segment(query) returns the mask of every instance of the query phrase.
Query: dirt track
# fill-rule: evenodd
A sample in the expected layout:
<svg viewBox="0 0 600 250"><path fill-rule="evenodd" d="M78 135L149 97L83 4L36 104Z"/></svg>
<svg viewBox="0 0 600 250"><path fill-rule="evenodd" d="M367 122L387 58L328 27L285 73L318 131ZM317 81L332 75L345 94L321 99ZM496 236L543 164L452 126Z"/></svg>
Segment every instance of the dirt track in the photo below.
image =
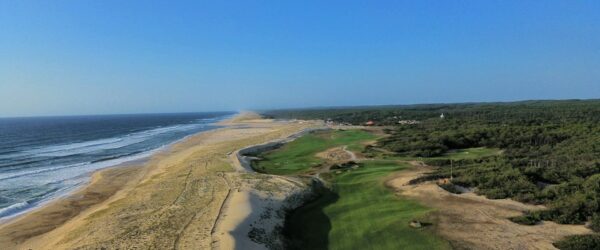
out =
<svg viewBox="0 0 600 250"><path fill-rule="evenodd" d="M413 169L400 172L385 183L396 190L401 195L416 199L425 205L437 209L432 213L431 218L434 222L436 232L451 241L454 247L461 249L555 249L552 243L567 235L590 233L589 229L579 225L562 225L551 222L544 222L540 225L530 226L520 225L512 222L506 218L519 215L528 210L544 209L543 207L525 204L507 199L493 200L471 193L456 195L442 189L434 183L429 182L415 185L407 185L409 181L425 173L430 172L432 168L414 163Z"/></svg>

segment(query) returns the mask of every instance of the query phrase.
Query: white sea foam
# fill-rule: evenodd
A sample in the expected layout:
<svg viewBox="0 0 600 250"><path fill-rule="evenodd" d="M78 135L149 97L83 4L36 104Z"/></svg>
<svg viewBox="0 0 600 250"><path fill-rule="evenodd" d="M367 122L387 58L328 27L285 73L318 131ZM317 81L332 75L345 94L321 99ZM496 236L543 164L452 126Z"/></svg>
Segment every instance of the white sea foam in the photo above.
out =
<svg viewBox="0 0 600 250"><path fill-rule="evenodd" d="M68 165L55 166L45 167L41 169L22 171L14 173L0 173L0 180L3 180L17 178L19 177L31 175L54 171L62 169L83 166L91 163L88 162L84 163L80 163Z"/></svg>
<svg viewBox="0 0 600 250"><path fill-rule="evenodd" d="M184 131L199 128L205 126L205 124L185 124L166 127L162 127L134 133L119 137L94 140L67 144L53 145L43 147L3 156L0 156L0 159L15 157L59 157L96 152L97 151L121 148L148 140L158 135L178 131Z"/></svg>
<svg viewBox="0 0 600 250"><path fill-rule="evenodd" d="M17 212L28 208L32 206L31 205L29 202L25 201L25 202L16 203L7 207L3 208L0 209L0 218L13 214Z"/></svg>
<svg viewBox="0 0 600 250"><path fill-rule="evenodd" d="M83 182L82 178L86 178L91 173L97 170L145 158L164 148L164 146L153 150L130 156L94 163L83 163L60 167L55 167L44 169L37 171L30 171L26 173L20 173L20 175L1 179L0 188L5 188L9 186L12 188L17 188L21 185L25 186L31 183L62 183L66 185L58 191L52 193L36 202L24 202L16 203L8 207L0 209L0 219L6 219L17 215L55 198L63 195L74 189Z"/></svg>

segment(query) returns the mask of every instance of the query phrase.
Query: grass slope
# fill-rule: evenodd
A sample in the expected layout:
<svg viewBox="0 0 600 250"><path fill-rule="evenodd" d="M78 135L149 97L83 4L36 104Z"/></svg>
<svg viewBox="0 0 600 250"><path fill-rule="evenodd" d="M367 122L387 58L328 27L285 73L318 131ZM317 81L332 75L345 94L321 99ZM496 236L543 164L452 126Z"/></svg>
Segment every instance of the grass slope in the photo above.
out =
<svg viewBox="0 0 600 250"><path fill-rule="evenodd" d="M283 175L300 173L324 162L315 156L318 152L324 151L330 148L345 145L350 149L355 150L365 147L360 143L368 140L372 140L376 138L373 134L360 130L337 130L335 131L323 131L311 133L286 144L278 149L264 153L258 156L264 160L253 163L253 167L260 172Z"/></svg>

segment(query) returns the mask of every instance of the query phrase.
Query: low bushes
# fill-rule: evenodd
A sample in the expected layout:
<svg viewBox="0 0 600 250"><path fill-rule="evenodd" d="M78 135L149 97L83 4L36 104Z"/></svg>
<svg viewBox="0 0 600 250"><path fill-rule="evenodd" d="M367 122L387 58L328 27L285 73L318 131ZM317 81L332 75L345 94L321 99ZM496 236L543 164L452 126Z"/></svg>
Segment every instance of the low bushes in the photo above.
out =
<svg viewBox="0 0 600 250"><path fill-rule="evenodd" d="M589 235L580 235L570 236L558 242L554 243L554 246L562 250L583 250L600 249L600 235L595 235L591 234Z"/></svg>

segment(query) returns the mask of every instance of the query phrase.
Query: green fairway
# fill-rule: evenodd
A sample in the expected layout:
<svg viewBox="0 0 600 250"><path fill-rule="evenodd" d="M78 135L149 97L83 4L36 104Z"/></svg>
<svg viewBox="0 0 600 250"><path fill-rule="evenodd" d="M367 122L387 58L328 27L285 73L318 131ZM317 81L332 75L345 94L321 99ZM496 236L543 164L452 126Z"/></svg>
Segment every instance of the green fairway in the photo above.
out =
<svg viewBox="0 0 600 250"><path fill-rule="evenodd" d="M263 160L253 163L253 166L257 171L272 174L293 174L300 173L324 162L314 155L330 148L345 145L351 150L359 151L364 147L361 142L375 139L377 137L368 132L360 130L337 130L335 131L321 131L311 133L286 144L278 149L264 153L259 155Z"/></svg>
<svg viewBox="0 0 600 250"><path fill-rule="evenodd" d="M384 177L395 171L403 169L409 166L391 161L365 161L360 168L344 172L333 177L333 192L324 193L320 198L295 211L288 219L287 226L288 234L292 236L294 248L303 249L449 249L449 244L423 229L414 229L409 226L409 222L413 219L422 217L430 210L413 201L398 197L383 184Z"/></svg>

